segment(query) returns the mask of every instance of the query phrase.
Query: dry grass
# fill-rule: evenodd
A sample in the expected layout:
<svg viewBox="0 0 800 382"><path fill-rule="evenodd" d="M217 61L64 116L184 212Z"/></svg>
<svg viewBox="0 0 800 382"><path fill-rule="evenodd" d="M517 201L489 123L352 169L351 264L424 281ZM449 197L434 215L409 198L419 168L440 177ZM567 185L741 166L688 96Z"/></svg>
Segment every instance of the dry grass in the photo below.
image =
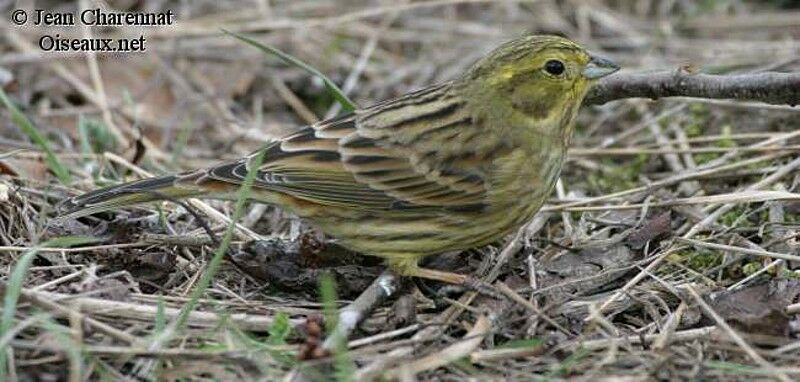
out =
<svg viewBox="0 0 800 382"><path fill-rule="evenodd" d="M194 168L241 155L299 125L337 114L338 109L320 82L220 32L220 28L245 33L296 56L329 76L362 105L451 77L502 40L528 32L561 32L613 58L630 71L668 69L689 63L707 72L796 71L800 66L800 11L787 1L489 1L441 0L422 2L266 1L176 2L177 24L165 28L92 30L92 34L146 35L148 52L123 56L40 53L34 43L43 32L81 36L82 28L40 29L2 24L0 72L3 88L49 145L72 182L51 172L41 143L27 136L5 107L0 118L0 271L5 301L0 337L10 379L278 380L294 368L312 379L394 377L400 379L577 379L588 380L711 379L799 379L798 300L800 161L800 109L782 106L684 99L619 101L583 110L571 155L558 188L544 212L505 243L433 260L435 264L474 274L493 287L490 295L445 292L434 285L410 285L398 300L378 309L349 342L349 350L338 352L329 375L322 360L298 362L297 353L308 352L321 335L316 318L336 297L318 298L316 279L327 270L335 276L339 298L351 299L381 271L380 265L320 241L313 229L272 207L248 206L233 234L229 257L206 288L198 288L217 248L200 223L222 238L235 206L217 201L191 202L201 218L172 203L67 222L52 221L54 205L65 196L139 176ZM119 10L159 10L163 1L115 1ZM76 4L40 0L35 6L74 12Z"/></svg>

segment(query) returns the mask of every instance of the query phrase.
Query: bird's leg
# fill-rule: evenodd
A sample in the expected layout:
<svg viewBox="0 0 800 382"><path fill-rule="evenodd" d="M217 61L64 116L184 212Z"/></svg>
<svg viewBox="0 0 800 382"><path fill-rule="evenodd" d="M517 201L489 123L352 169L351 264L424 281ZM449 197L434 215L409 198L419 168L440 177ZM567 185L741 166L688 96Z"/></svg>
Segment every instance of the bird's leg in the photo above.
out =
<svg viewBox="0 0 800 382"><path fill-rule="evenodd" d="M456 273L420 267L416 267L415 272L405 275L409 276L433 280L456 285L466 285L470 279L468 276Z"/></svg>
<svg viewBox="0 0 800 382"><path fill-rule="evenodd" d="M410 277L415 277L438 281L455 285L467 285L470 277L461 274L455 273L420 267L418 265L418 257L402 257L400 258L390 258L388 261L389 267L394 270L400 275Z"/></svg>
<svg viewBox="0 0 800 382"><path fill-rule="evenodd" d="M494 287L477 278L471 276L455 273L420 267L418 266L416 257L389 259L389 267L400 275L410 277L415 277L443 282L449 284L441 290L446 293L459 290L470 290L495 298L502 298L502 294L496 291Z"/></svg>

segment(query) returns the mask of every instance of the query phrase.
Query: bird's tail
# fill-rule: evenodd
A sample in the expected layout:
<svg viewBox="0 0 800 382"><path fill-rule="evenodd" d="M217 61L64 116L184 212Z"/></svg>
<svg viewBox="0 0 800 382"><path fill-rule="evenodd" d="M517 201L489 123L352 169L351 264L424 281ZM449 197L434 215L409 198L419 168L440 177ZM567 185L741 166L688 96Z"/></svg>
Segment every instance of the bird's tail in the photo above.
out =
<svg viewBox="0 0 800 382"><path fill-rule="evenodd" d="M179 177L185 180L183 176L171 175L145 179L126 183L93 191L67 199L59 205L60 219L79 217L115 209L121 207L162 200L187 198L200 195L204 192L197 188L187 187L183 184L178 184Z"/></svg>

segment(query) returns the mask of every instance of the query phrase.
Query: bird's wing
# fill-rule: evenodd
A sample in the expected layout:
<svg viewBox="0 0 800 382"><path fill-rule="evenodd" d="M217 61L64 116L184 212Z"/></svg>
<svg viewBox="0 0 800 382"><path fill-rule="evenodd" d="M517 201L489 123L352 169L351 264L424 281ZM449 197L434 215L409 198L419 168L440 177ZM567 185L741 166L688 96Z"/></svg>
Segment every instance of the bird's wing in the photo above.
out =
<svg viewBox="0 0 800 382"><path fill-rule="evenodd" d="M263 148L263 158L254 186L283 193L319 204L359 209L399 209L444 208L456 210L478 210L486 206L487 180L480 166L480 159L470 155L469 151L452 144L453 140L463 141L470 134L478 134L465 126L472 123L459 98L447 94L446 84L423 90L352 114L317 123ZM248 158L209 169L207 176L218 181L238 183L244 179L256 152Z"/></svg>

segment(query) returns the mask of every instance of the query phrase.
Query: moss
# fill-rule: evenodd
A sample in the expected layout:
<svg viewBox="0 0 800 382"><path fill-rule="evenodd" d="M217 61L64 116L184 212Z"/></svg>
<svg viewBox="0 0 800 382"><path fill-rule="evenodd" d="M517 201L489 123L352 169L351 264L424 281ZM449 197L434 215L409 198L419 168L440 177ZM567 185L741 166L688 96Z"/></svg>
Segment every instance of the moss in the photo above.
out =
<svg viewBox="0 0 800 382"><path fill-rule="evenodd" d="M783 278L795 280L800 280L800 270L791 270L783 268L782 268L780 273L780 277Z"/></svg>
<svg viewBox="0 0 800 382"><path fill-rule="evenodd" d="M620 164L612 160L604 160L603 163L608 170L602 173L596 172L589 175L588 180L589 184L595 189L600 192L616 192L625 190L639 186L639 176L650 159L650 154L639 154L635 159L624 164Z"/></svg>
<svg viewBox="0 0 800 382"><path fill-rule="evenodd" d="M721 264L723 256L721 253L711 252L700 252L694 256L690 257L687 263L687 266L695 270L700 271L709 269L717 266Z"/></svg>
<svg viewBox="0 0 800 382"><path fill-rule="evenodd" d="M745 276L749 276L759 271L762 267L762 265L758 262L748 262L741 267L741 271Z"/></svg>
<svg viewBox="0 0 800 382"><path fill-rule="evenodd" d="M697 137L703 135L703 134L709 115L706 105L699 103L694 103L689 105L689 110L690 122L683 128L688 137Z"/></svg>
<svg viewBox="0 0 800 382"><path fill-rule="evenodd" d="M720 223L728 227L736 226L740 220L745 218L746 212L745 208L741 205L737 205L732 209L721 216L719 220Z"/></svg>
<svg viewBox="0 0 800 382"><path fill-rule="evenodd" d="M732 127L729 125L724 125L721 129L720 138L710 147L723 148L733 148L737 146L736 141L732 137ZM722 153L699 153L694 156L695 161L699 164L703 164L711 161L723 155Z"/></svg>
<svg viewBox="0 0 800 382"><path fill-rule="evenodd" d="M721 253L704 250L699 250L697 251L679 251L669 255L666 259L669 263L679 264L695 271L702 272L722 264L723 255Z"/></svg>

